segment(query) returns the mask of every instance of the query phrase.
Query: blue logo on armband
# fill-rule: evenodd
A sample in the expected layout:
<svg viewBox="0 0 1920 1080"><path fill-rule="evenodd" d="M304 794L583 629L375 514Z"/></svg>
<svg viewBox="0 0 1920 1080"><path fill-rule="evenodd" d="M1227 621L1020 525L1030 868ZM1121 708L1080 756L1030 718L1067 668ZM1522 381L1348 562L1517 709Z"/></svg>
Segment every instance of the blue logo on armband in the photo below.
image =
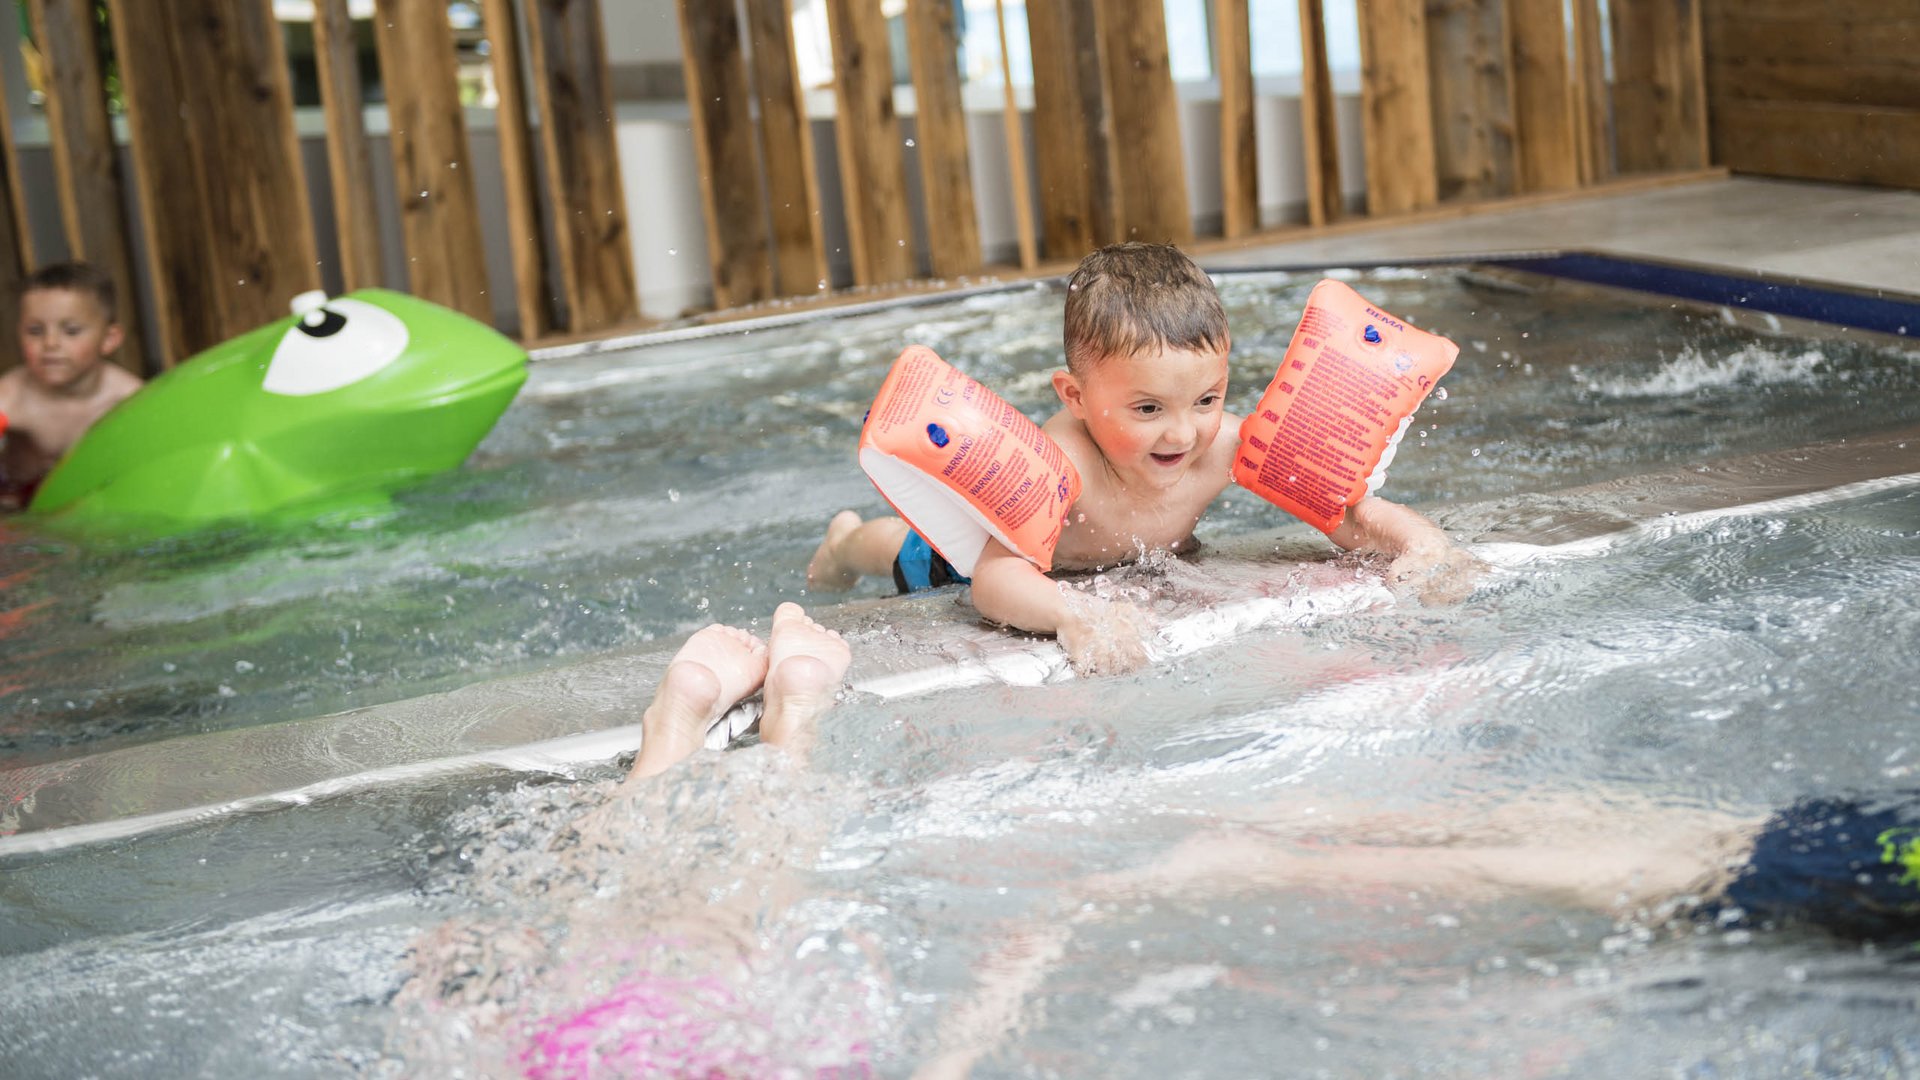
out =
<svg viewBox="0 0 1920 1080"><path fill-rule="evenodd" d="M930 439L936 447L946 447L949 443L949 437L943 428L935 423L928 423L927 428L927 433Z"/></svg>
<svg viewBox="0 0 1920 1080"><path fill-rule="evenodd" d="M1370 344L1378 344L1383 340L1377 328L1372 325L1369 325L1365 328L1363 336L1366 342Z"/></svg>

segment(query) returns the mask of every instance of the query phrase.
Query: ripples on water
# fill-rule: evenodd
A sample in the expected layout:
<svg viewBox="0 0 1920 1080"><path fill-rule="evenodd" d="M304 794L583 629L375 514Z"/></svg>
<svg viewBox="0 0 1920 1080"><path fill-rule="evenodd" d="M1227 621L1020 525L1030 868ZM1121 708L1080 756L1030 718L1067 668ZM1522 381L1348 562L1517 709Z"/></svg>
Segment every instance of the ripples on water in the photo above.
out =
<svg viewBox="0 0 1920 1080"><path fill-rule="evenodd" d="M1911 966L1812 934L1716 930L1649 908L1612 914L1525 892L1470 893L1361 877L1131 882L1127 874L1224 835L1282 854L1366 846L1341 823L1384 813L1412 836L1507 820L1507 838L1577 851L1704 814L1758 815L1803 795L1918 788L1913 657L1920 648L1920 490L1908 487L1819 508L1638 533L1608 549L1502 571L1467 604L1436 610L1406 603L1234 642L1128 678L843 703L805 777L780 772L769 749L709 758L631 801L612 797L613 765L574 782L452 781L397 788L55 856L11 858L0 875L0 982L8 987L0 1051L21 1076L445 1074L457 1063L514 1062L529 1029L642 978L717 979L740 1054L905 1072L987 974L1020 971L1023 947L1045 956L1008 1009L1019 1031L985 1059L984 1075L1302 1075L1902 1075L1920 1070ZM385 518L319 525L295 538L238 532L113 553L18 539L4 549L47 633L5 646L4 734L20 756L322 711L680 631L790 596L828 508L870 502L846 452L857 417L833 404L866 395L900 336L927 337L997 386L1027 386L1052 346L1026 309L1058 304L1046 294L984 297L898 325L790 329L752 346L756 397L729 403L734 372L709 368L608 383L593 364L545 366L471 468L402 496ZM1468 345L1431 438L1394 475L1409 502L1470 502L1840 433L1843 415L1885 427L1915 398L1914 358L1881 348L1757 344L1778 359L1698 381L1685 352L1728 357L1726 327L1646 316L1625 329L1576 312L1532 316L1469 283L1386 282L1382 302ZM1296 305L1309 280L1227 287L1242 352L1274 351L1285 330L1245 330L1255 309ZM1215 538L1273 522L1250 505L1223 514ZM1608 335L1644 343L1597 371L1590 353ZM1235 367L1235 395L1252 399L1267 360ZM595 844L577 835L594 814L619 822ZM1464 509L1449 524L1467 534L1493 523ZM1510 820L1545 796L1566 813ZM1700 420L1772 412L1766 424Z"/></svg>

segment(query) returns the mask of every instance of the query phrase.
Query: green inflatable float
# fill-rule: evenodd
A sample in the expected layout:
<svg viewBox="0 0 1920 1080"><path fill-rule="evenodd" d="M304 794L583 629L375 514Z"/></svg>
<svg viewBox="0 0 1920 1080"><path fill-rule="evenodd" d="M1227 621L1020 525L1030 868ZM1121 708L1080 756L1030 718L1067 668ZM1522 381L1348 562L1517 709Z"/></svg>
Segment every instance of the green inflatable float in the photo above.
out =
<svg viewBox="0 0 1920 1080"><path fill-rule="evenodd" d="M30 512L88 528L171 531L229 519L254 519L297 505L379 489L458 466L494 425L527 377L527 354L516 343L464 315L404 294L363 289L331 300L319 292L305 293L293 300L293 315L216 346L159 376L96 423L48 475L30 505Z"/></svg>

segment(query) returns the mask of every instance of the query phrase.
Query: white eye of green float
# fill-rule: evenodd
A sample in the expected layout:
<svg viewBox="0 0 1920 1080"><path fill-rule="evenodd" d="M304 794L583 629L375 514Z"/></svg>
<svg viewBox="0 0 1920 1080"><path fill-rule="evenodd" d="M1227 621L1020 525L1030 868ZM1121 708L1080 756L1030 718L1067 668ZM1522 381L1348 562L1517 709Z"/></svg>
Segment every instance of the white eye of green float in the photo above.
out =
<svg viewBox="0 0 1920 1080"><path fill-rule="evenodd" d="M262 384L266 392L286 396L308 396L336 390L358 383L391 365L406 351L410 335L402 319L378 306L346 297L329 301L318 292L296 296L293 306L297 319L276 348Z"/></svg>

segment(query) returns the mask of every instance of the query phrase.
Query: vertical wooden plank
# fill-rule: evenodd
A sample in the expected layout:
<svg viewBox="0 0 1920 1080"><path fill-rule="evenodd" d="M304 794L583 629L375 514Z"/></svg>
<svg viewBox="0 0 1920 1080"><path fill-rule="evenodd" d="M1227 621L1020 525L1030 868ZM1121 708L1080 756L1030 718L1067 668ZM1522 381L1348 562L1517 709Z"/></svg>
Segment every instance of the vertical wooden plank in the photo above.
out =
<svg viewBox="0 0 1920 1080"><path fill-rule="evenodd" d="M1258 229L1259 223L1257 145L1248 0L1214 0L1215 68L1220 87L1220 123L1223 235L1230 239Z"/></svg>
<svg viewBox="0 0 1920 1080"><path fill-rule="evenodd" d="M633 265L599 0L531 0L526 14L547 171L552 183L556 242L571 331L587 332L637 320L638 296Z"/></svg>
<svg viewBox="0 0 1920 1080"><path fill-rule="evenodd" d="M30 0L28 7L45 66L50 143L65 234L73 257L89 261L112 278L118 298L118 319L125 332L125 343L113 359L138 375L145 372L145 344L115 138L108 110L100 57L99 30L93 0Z"/></svg>
<svg viewBox="0 0 1920 1080"><path fill-rule="evenodd" d="M291 296L320 286L305 180L292 120L291 93L279 26L267 0L176 0L164 6L141 0L108 0L132 145L163 357L169 364L285 313Z"/></svg>
<svg viewBox="0 0 1920 1080"><path fill-rule="evenodd" d="M1325 40L1325 22L1322 0L1297 0L1302 51L1302 83L1301 112L1308 218L1310 225L1325 225L1339 220L1344 214L1344 197L1339 159L1335 103Z"/></svg>
<svg viewBox="0 0 1920 1080"><path fill-rule="evenodd" d="M388 107L390 147L412 293L491 324L492 318L482 234L463 114L459 99L452 37L444 7L410 0L375 0L375 35ZM548 114L546 127L554 127L554 118Z"/></svg>
<svg viewBox="0 0 1920 1080"><path fill-rule="evenodd" d="M908 280L916 274L905 183L902 139L893 100L890 48L878 0L827 0L832 34L838 114L836 134L855 283L866 285Z"/></svg>
<svg viewBox="0 0 1920 1080"><path fill-rule="evenodd" d="M1477 200L1512 194L1515 184L1514 112L1512 104L1504 3L1500 0L1426 0L1426 14L1431 71L1438 195L1443 200Z"/></svg>
<svg viewBox="0 0 1920 1080"><path fill-rule="evenodd" d="M1704 95L1698 60L1701 54L1697 0L1614 0L1608 5L1612 17L1614 73L1613 99L1619 170L1624 173L1704 168Z"/></svg>
<svg viewBox="0 0 1920 1080"><path fill-rule="evenodd" d="M28 270L34 263L27 210L22 190L11 115L5 94L4 80L0 80L0 297L10 298L17 295L19 286ZM19 363L17 304L0 300L0 372Z"/></svg>
<svg viewBox="0 0 1920 1080"><path fill-rule="evenodd" d="M316 0L313 27L318 78L326 124L331 197L343 285L348 291L381 285L382 252L358 63L356 39L346 0Z"/></svg>
<svg viewBox="0 0 1920 1080"><path fill-rule="evenodd" d="M1599 12L1599 0L1572 0L1574 20L1574 90L1576 141L1580 183L1588 185L1610 178L1613 174L1612 143L1609 131L1608 102L1602 21Z"/></svg>
<svg viewBox="0 0 1920 1080"><path fill-rule="evenodd" d="M911 68L916 100L916 143L924 192L930 267L936 277L952 277L973 272L983 264L969 160L969 148L957 58L958 43L952 0L907 0L906 15Z"/></svg>
<svg viewBox="0 0 1920 1080"><path fill-rule="evenodd" d="M1431 207L1437 200L1429 66L1423 0L1359 0L1359 24L1362 59L1363 126L1369 213L1375 217Z"/></svg>
<svg viewBox="0 0 1920 1080"><path fill-rule="evenodd" d="M1107 70L1107 88L1113 122L1113 144L1125 151L1114 154L1123 238L1157 242L1186 243L1192 239L1191 209L1189 205L1177 99L1170 68L1163 0L1106 0L1098 6Z"/></svg>
<svg viewBox="0 0 1920 1080"><path fill-rule="evenodd" d="M765 301L775 296L772 265L768 258L769 234L763 203L740 25L733 4L704 0L680 0L679 11L685 78L704 208L714 301L720 309Z"/></svg>
<svg viewBox="0 0 1920 1080"><path fill-rule="evenodd" d="M789 0L745 0L755 90L760 104L761 149L769 205L771 210L775 284L778 295L796 296L825 291L829 286L829 270L821 221L815 150L794 54Z"/></svg>
<svg viewBox="0 0 1920 1080"><path fill-rule="evenodd" d="M508 233L514 275L520 338L529 341L554 330L541 197L535 155L535 142L528 115L528 99L522 65L523 51L515 4L510 0L483 0L483 16L497 96L496 121Z"/></svg>
<svg viewBox="0 0 1920 1080"><path fill-rule="evenodd" d="M1513 0L1509 12L1510 43L1517 106L1515 112L1518 159L1518 187L1521 192L1554 191L1579 186L1579 121L1566 52L1566 29L1561 0Z"/></svg>
<svg viewBox="0 0 1920 1080"><path fill-rule="evenodd" d="M1021 268L1031 270L1038 264L1038 254L1033 215L1029 199L1031 186L1022 118L1013 79L1003 0L995 0L995 12L1003 87L1003 126L1008 155L1011 197L1015 210L1017 243Z"/></svg>
<svg viewBox="0 0 1920 1080"><path fill-rule="evenodd" d="M1110 115L1106 96L1104 53L1093 0L1029 0L1026 7L1034 69L1034 119L1037 174L1040 186L1042 247L1050 259L1078 259L1092 249L1118 239L1118 206Z"/></svg>
<svg viewBox="0 0 1920 1080"><path fill-rule="evenodd" d="M1359 21L1362 60L1364 132L1369 215L1382 216L1417 210L1434 205L1438 198L1424 4L1424 0L1360 0Z"/></svg>

